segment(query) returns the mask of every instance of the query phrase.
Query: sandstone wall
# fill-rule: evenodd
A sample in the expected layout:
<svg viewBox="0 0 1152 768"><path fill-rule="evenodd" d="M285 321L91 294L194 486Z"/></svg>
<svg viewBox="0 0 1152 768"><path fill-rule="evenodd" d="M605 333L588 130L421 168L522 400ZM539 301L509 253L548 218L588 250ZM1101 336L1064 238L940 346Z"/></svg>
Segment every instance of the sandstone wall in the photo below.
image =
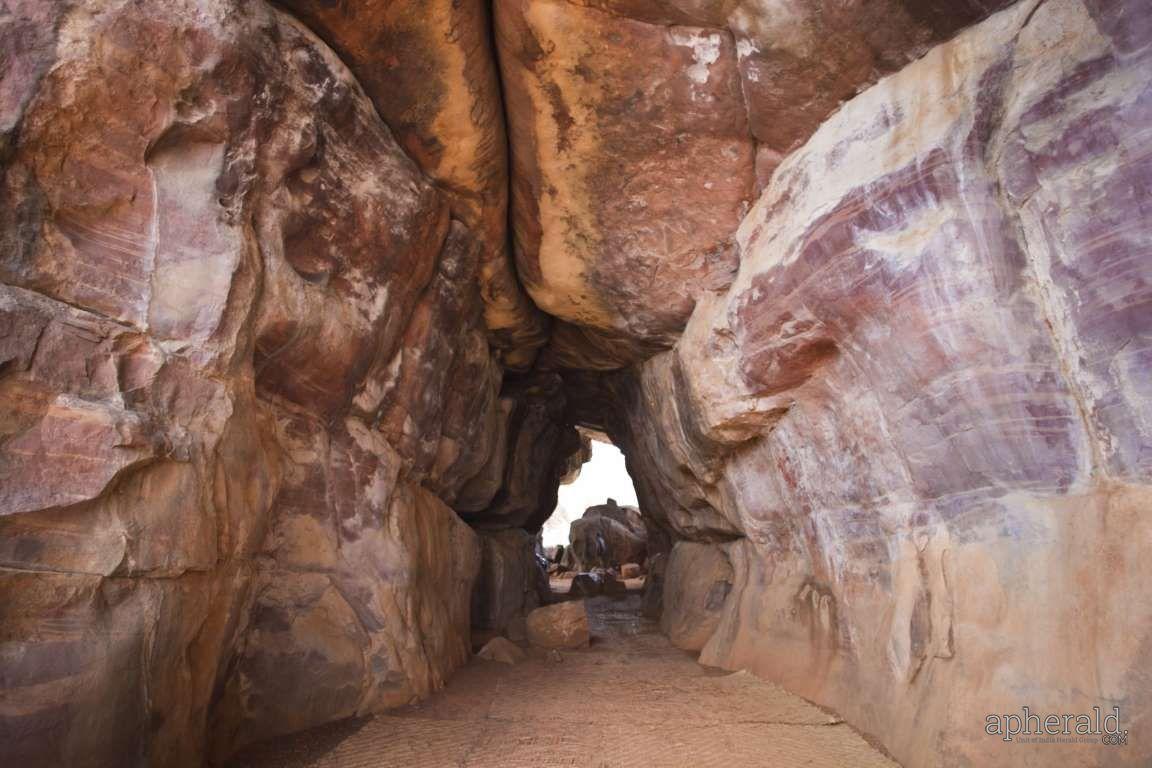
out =
<svg viewBox="0 0 1152 768"><path fill-rule="evenodd" d="M520 528L480 533L481 549L481 566L472 597L472 625L478 629L494 631L514 639L522 639L525 635L524 620L529 612L540 606L543 597L547 596L547 576L536 557L536 537Z"/></svg>
<svg viewBox="0 0 1152 768"><path fill-rule="evenodd" d="M1051 746L1006 745L983 733L986 714L1119 707L1133 735L1152 720L1149 488L1152 471L1152 218L1152 12L1142 0L1024 0L944 43L1006 3L1001 0L517 0L389 3L238 0L5 0L0 16L0 743L20 766L197 765L250 741L403 703L435 689L466 656L474 582L479 624L504 628L528 604L529 535L546 519L583 443L572 422L608 432L625 451L654 551L676 539L664 578L667 631L711 665L751 669L840 712L910 766L1050 765ZM1068 765L1137 764L1152 756L1146 741L1122 750L1082 744L1059 753Z"/></svg>
<svg viewBox="0 0 1152 768"><path fill-rule="evenodd" d="M469 654L469 599L479 562L478 539L448 505L487 506L504 479L490 464L505 441L509 401L501 396L503 370L490 346L484 273L503 259L479 214L439 189L411 160L342 62L302 24L262 3L245 0L177 0L167 3L14 0L0 15L5 60L0 91L0 665L0 737L6 763L21 766L201 765L209 729L216 758L245 742L405 702L434 690ZM532 338L508 331L509 348Z"/></svg>
<svg viewBox="0 0 1152 768"><path fill-rule="evenodd" d="M1055 748L1063 765L1137 765L1152 756L1150 745L1008 745L983 731L987 714L1121 708L1124 729L1144 733L1152 717L1152 683L1146 671L1152 640L1152 603L1147 596L1152 495L1152 263L1148 204L1152 172L1152 12L1135 0L1046 0L1020 4L973 28L851 100L781 165L738 231L741 270L726 294L701 301L676 347L607 387L630 414L617 427L646 513L653 512L680 537L720 543L733 566L734 586L700 661L733 669L748 668L844 714L909 766L1051 765Z"/></svg>

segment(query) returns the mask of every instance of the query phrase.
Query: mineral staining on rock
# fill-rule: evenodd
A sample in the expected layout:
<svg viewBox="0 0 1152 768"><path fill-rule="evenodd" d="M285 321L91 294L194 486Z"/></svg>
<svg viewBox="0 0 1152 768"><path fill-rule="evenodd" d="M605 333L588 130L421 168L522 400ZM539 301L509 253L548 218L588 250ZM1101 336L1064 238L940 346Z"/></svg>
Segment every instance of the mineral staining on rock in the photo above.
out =
<svg viewBox="0 0 1152 768"><path fill-rule="evenodd" d="M585 447L575 425L606 432L625 453L644 516L645 545L629 519L594 514L579 559L645 560L645 609L705 664L753 671L840 712L907 765L1004 765L1004 752L981 732L987 712L1076 711L1119 701L1134 734L1149 722L1149 479L1152 474L1152 217L1152 10L1138 0L850 0L580 0L348 2L9 0L0 14L0 744L17 765L198 765L254 740L395 706L433 691L470 654L470 625L560 648L588 642L581 602L539 608L542 575L532 540ZM1060 754L1070 765L1149 758L1147 742L1120 752L1082 743ZM1031 760L1049 745L1020 745L1012 760Z"/></svg>
<svg viewBox="0 0 1152 768"><path fill-rule="evenodd" d="M199 765L207 752L221 758L241 743L399 704L433 690L469 656L470 590L480 564L478 537L449 507L486 468L503 429L500 364L488 341L480 274L490 259L476 217L453 222L453 204L407 155L351 72L307 27L262 3L215 0L205 3L61 2L52 13L19 1L0 22L7 40L21 29L10 74L21 88L5 88L0 285L0 611L3 615L0 735L6 759L21 765L121 765L127 756L152 765ZM496 486L469 494L482 507L500 487Z"/></svg>
<svg viewBox="0 0 1152 768"><path fill-rule="evenodd" d="M1132 23L1148 31L1148 12L1141 4L1052 1L1015 6L964 33L849 102L783 163L737 233L742 268L727 293L699 305L674 349L599 385L628 407L607 424L629 458L642 508L687 538L719 547L732 566L732 588L700 656L703 663L754 670L844 714L908 765L1004 763L1004 752L982 733L984 710L1028 696L1031 707L1075 711L1117 698L1127 703L1134 727L1148 718L1152 693L1141 680L1152 605L1135 585L1149 575L1140 552L1149 535L1149 399L1152 275L1145 210L1149 178L1150 39L1133 40ZM686 597L695 587L694 575L677 576L674 550L663 595ZM1068 749L1068 759L1086 764L1118 758L1087 744Z"/></svg>

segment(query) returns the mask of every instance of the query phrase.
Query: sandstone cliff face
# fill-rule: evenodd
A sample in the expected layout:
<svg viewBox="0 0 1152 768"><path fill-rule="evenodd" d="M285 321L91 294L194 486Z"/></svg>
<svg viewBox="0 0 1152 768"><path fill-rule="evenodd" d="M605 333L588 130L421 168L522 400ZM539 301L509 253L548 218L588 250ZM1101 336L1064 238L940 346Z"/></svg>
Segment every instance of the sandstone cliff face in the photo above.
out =
<svg viewBox="0 0 1152 768"><path fill-rule="evenodd" d="M1152 198L1152 12L1139 0L1021 0L983 0L515 0L409 3L230 0L6 0L0 9L0 743L19 766L201 765L251 741L405 703L434 689L469 655L469 624L508 631L533 604L533 534L555 506L556 486L581 463L581 427L606 431L624 451L660 565L665 631L709 665L750 669L840 712L910 766L1046 764L1048 745L1006 747L982 731L987 713L1084 711L1117 703L1132 734L1151 723L1148 481L1152 475L1152 292L1148 199ZM1136 764L1152 756L1146 739L1122 751L1082 743L1060 753L1068 765Z"/></svg>
<svg viewBox="0 0 1152 768"><path fill-rule="evenodd" d="M642 506L687 539L721 541L734 571L733 590L700 661L734 669L749 668L842 712L910 765L1004 765L1004 744L983 732L986 714L1020 710L1082 712L1101 702L1118 703L1131 729L1146 726L1152 707L1145 674L1152 605L1138 585L1147 579L1152 436L1148 341L1152 336L1152 262L1146 257L1151 105L1148 9L1141 4L1050 0L1012 8L940 47L845 105L782 165L738 232L741 270L728 293L699 305L675 349L642 365L635 379L606 385L630 411L617 431L633 469ZM1067 765L1126 764L1149 752L1145 745L1123 755L1087 743L1060 752ZM1015 747L1013 764L1044 763L1047 745Z"/></svg>
<svg viewBox="0 0 1152 768"><path fill-rule="evenodd" d="M428 693L469 656L469 595L480 562L477 537L449 508L469 487L470 503L484 507L503 481L471 488L503 441L502 367L489 347L482 292L493 239L477 215L462 214L411 161L341 61L303 25L261 3L217 1L155 4L129 2L15 3L3 21L5 40L20 40L3 88L3 232L0 253L0 584L0 735L6 759L21 765L199 765L209 727L217 757L248 741L398 704Z"/></svg>

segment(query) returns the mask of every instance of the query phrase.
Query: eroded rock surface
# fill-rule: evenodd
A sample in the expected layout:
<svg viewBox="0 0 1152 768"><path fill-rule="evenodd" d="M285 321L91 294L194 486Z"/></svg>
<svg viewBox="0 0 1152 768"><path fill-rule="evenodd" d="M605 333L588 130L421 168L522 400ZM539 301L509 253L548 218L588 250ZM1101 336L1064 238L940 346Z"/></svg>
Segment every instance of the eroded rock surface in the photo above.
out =
<svg viewBox="0 0 1152 768"><path fill-rule="evenodd" d="M740 260L734 229L777 164L845 100L884 73L893 71L1009 0L938 3L925 0L825 0L666 2L659 0L497 0L495 18L512 150L512 216L519 276L537 305L558 319L548 359L571 368L614 369L642 360L675 342L699 299L724 290L732 281Z"/></svg>
<svg viewBox="0 0 1152 768"><path fill-rule="evenodd" d="M536 349L546 340L547 319L527 298L515 276L507 246L508 182L507 141L494 51L489 43L489 9L483 0L383 3L360 0L332 4L307 0L283 0L282 5L294 12L335 49L352 70L406 152L443 189L455 215L468 225L480 242L480 285L485 307L485 319L505 364L519 370L531 364Z"/></svg>
<svg viewBox="0 0 1152 768"><path fill-rule="evenodd" d="M647 536L643 520L635 507L621 506L610 498L606 504L589 507L581 518L571 522L569 536L570 548L576 559L577 566L582 569L598 568L618 568L625 563L643 561L647 553Z"/></svg>
<svg viewBox="0 0 1152 768"><path fill-rule="evenodd" d="M688 651L699 651L709 642L719 625L721 613L733 585L733 569L728 557L720 545L680 540L672 550L662 574L663 584L662 612L660 616L661 630L676 646Z"/></svg>
<svg viewBox="0 0 1152 768"><path fill-rule="evenodd" d="M850 101L782 164L738 232L741 270L727 294L700 304L674 350L644 363L636 375L607 378L584 400L622 403L614 437L627 453L642 506L682 538L720 545L733 567L733 587L700 660L709 664L754 670L844 714L908 765L1003 765L1003 743L983 732L987 713L1034 710L1080 712L1108 701L1123 701L1133 730L1148 721L1152 698L1142 676L1152 605L1135 585L1149 575L1141 550L1149 535L1150 409L1148 341L1152 328L1146 201L1150 175L1149 13L1141 3L1052 0L1019 5L962 34ZM1147 748L1122 756L1096 744L1080 744L1060 753L1071 765L1122 764ZM1021 746L1011 760L1040 759L1049 745Z"/></svg>
<svg viewBox="0 0 1152 768"><path fill-rule="evenodd" d="M510 626L517 625L516 629L522 636L523 622L527 615L541 604L541 592L547 593L547 577L536 557L534 536L519 528L480 533L482 554L480 571L473 591L471 621L475 628L507 633Z"/></svg>
<svg viewBox="0 0 1152 768"><path fill-rule="evenodd" d="M5 758L22 766L199 765L251 741L405 703L434 689L470 654L469 625L514 632L539 588L534 537L586 455L588 429L605 432L624 450L644 517L592 516L648 542L647 611L706 664L753 671L840 712L908 766L1043 763L1052 746L1019 744L1011 754L982 730L989 712L1083 712L1118 701L1131 734L1150 723L1148 557L1152 464L1152 218L1152 11L1140 0L1020 0L981 0L691 0L515 0L409 3L231 0L8 0L0 6L0 735ZM525 631L546 648L589 642L582 602L533 610ZM1147 739L1125 748L1062 744L1067 765L1136 764L1152 758ZM610 559L640 561L631 545Z"/></svg>
<svg viewBox="0 0 1152 768"><path fill-rule="evenodd" d="M492 238L474 218L452 221L457 205L411 160L341 60L300 23L260 2L216 0L152 5L127 2L8 3L0 17L4 45L0 211L0 566L0 735L6 759L21 765L200 765L208 747L219 758L240 743L394 705L428 693L469 656L469 595L480 563L477 539L448 504L488 505L504 479L489 461L503 444L508 411L500 397L503 371L488 342L483 275Z"/></svg>

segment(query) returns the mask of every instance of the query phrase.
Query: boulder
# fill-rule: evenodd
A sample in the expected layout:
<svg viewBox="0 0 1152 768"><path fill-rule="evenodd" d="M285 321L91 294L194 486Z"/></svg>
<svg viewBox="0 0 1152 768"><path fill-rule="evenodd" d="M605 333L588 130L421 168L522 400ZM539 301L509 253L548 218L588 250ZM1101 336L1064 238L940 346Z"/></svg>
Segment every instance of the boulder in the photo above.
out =
<svg viewBox="0 0 1152 768"><path fill-rule="evenodd" d="M527 659L527 655L524 650L510 640L500 635L489 640L476 655L478 658L513 665L519 663Z"/></svg>
<svg viewBox="0 0 1152 768"><path fill-rule="evenodd" d="M675 349L644 361L635 375L601 376L600 391L572 401L625 403L612 437L626 454L644 512L684 539L723 549L732 567L731 591L700 657L704 664L753 671L839 712L854 726L877 736L904 766L1049 763L1051 744L1019 744L1007 759L1002 742L982 732L991 701L1018 712L1022 689L1033 712L1078 712L1112 700L1130 701L1134 728L1152 708L1146 661L1152 637L1151 559L1146 556L1152 498L1151 260L1147 258L1152 46L1152 6L1138 0L1051 0L1015 5L952 39L848 101L782 162L738 231L741 267L728 292L700 301ZM1097 743L1061 746L1068 765L1148 761L1152 746L1143 745L1124 758ZM592 408L586 417L611 421L605 408Z"/></svg>
<svg viewBox="0 0 1152 768"><path fill-rule="evenodd" d="M610 498L606 504L589 507L581 518L571 524L569 533L570 549L580 567L587 569L595 567L617 567L623 563L643 561L646 556L647 531L636 507L622 507Z"/></svg>
<svg viewBox="0 0 1152 768"><path fill-rule="evenodd" d="M602 571L577 573L572 579L569 594L584 597L591 597L600 595L615 596L626 594L627 590L626 584L610 572Z"/></svg>
<svg viewBox="0 0 1152 768"><path fill-rule="evenodd" d="M590 641L588 615L584 600L571 600L533 610L527 617L527 628L528 640L532 645L546 649L574 649L587 646Z"/></svg>

